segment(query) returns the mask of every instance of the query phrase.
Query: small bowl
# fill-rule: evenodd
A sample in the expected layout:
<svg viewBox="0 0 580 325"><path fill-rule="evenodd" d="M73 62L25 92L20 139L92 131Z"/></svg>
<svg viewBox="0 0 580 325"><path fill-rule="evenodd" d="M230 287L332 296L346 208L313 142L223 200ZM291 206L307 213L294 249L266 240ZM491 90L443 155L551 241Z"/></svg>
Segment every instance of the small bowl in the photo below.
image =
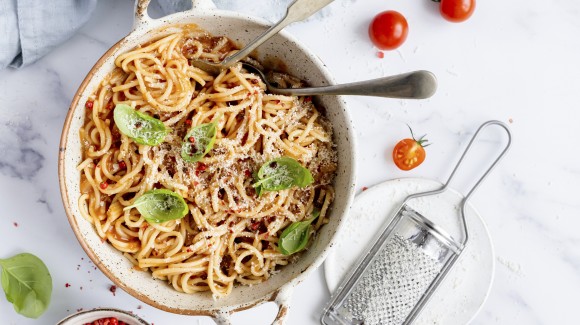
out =
<svg viewBox="0 0 580 325"><path fill-rule="evenodd" d="M81 325L95 321L104 318L114 317L121 321L122 321L129 325L149 325L151 324L137 316L129 312L117 309L111 308L97 308L90 310L82 311L69 316L57 323L57 325Z"/></svg>

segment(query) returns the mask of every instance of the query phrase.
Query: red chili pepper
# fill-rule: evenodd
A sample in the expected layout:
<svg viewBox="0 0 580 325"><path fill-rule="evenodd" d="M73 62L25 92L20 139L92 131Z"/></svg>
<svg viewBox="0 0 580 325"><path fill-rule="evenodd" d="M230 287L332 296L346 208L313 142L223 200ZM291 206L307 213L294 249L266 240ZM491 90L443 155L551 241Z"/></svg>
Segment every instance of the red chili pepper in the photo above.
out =
<svg viewBox="0 0 580 325"><path fill-rule="evenodd" d="M88 100L85 104L85 107L88 109L92 109L93 107L94 102L92 100Z"/></svg>
<svg viewBox="0 0 580 325"><path fill-rule="evenodd" d="M107 182L104 182L100 183L100 187L103 191L104 190L108 187L108 183Z"/></svg>

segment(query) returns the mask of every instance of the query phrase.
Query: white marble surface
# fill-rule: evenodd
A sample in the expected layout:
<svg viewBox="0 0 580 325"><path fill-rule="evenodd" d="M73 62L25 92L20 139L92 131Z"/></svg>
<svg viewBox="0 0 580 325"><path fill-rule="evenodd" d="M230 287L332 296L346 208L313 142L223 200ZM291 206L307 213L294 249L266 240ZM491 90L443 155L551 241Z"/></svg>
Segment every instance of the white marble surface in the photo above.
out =
<svg viewBox="0 0 580 325"><path fill-rule="evenodd" d="M579 217L580 153L577 142L580 94L580 2L573 0L542 1L538 0L480 1L473 17L465 24L451 24L440 18L435 5L428 0L402 1L339 0L309 21L291 26L289 31L321 57L339 82L367 79L417 69L427 69L436 73L440 83L439 91L431 100L407 101L370 98L348 98L358 136L358 187L368 186L396 177L428 177L442 180L473 130L486 119L497 119L509 122L515 138L512 151L478 193L473 202L488 224L495 246L497 257L496 277L488 300L473 324L577 324L576 310L580 295L580 250ZM54 290L51 307L39 320L28 320L16 314L9 303L0 297L0 324L51 324L80 308L111 306L133 311L156 324L212 324L208 318L171 315L148 306L119 290L114 297L108 290L110 281L92 266L70 229L62 207L57 178L58 142L63 121L73 94L87 72L103 52L130 30L132 1L102 0L90 21L77 35L37 63L24 69L0 71L0 256L4 257L26 251L39 255L52 271ZM386 9L397 9L407 17L410 27L409 37L403 46L379 59L366 34L368 23L375 14ZM296 289L289 324L317 324L320 310L329 298L321 269ZM398 171L391 161L390 152L397 139L408 136L405 123L412 125L417 133L427 133L434 144L428 148L427 160L421 167L409 172ZM219 7L243 11L274 19L280 15L287 1L249 0L223 0L218 2ZM236 314L235 324L267 324L274 316L275 308L271 303Z"/></svg>

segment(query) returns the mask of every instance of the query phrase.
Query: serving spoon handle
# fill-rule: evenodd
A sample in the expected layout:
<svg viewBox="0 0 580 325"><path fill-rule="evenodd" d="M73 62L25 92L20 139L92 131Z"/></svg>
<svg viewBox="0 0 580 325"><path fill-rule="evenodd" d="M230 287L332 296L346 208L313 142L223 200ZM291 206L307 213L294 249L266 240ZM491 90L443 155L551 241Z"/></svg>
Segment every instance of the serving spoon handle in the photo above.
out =
<svg viewBox="0 0 580 325"><path fill-rule="evenodd" d="M351 83L336 85L315 87L293 88L279 88L270 83L263 71L250 63L243 62L242 67L248 71L257 73L266 85L267 89L271 92L276 94L302 96L325 95L348 95L371 96L404 99L423 99L431 97L436 91L437 87L437 80L434 74L428 71L422 70L391 76L375 79Z"/></svg>
<svg viewBox="0 0 580 325"><path fill-rule="evenodd" d="M242 59L246 57L254 50L285 27L291 23L303 20L307 18L330 3L335 0L294 0L288 7L285 16L278 22L237 52L218 63L212 63L201 60L192 60L192 65L214 74L218 73L222 70L230 67Z"/></svg>
<svg viewBox="0 0 580 325"><path fill-rule="evenodd" d="M288 25L295 22L303 20L307 18L330 3L335 0L294 0L288 7L285 16L277 23L271 27L258 37L249 43L242 49L231 56L227 57L222 63L225 68L229 67L250 54L254 50L263 43Z"/></svg>
<svg viewBox="0 0 580 325"><path fill-rule="evenodd" d="M273 87L269 90L275 93L286 95L306 96L317 95L348 95L371 96L406 99L423 99L431 97L435 92L437 88L437 80L434 74L428 71L422 70L386 77L364 81L330 86L299 88L277 88Z"/></svg>

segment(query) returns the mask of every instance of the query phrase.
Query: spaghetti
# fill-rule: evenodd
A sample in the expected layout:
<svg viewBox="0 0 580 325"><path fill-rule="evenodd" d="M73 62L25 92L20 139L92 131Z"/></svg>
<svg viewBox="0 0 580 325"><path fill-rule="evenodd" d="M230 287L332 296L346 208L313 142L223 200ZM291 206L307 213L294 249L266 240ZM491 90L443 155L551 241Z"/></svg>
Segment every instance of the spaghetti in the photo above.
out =
<svg viewBox="0 0 580 325"><path fill-rule="evenodd" d="M221 60L236 49L226 37L212 37L192 25L166 29L155 39L116 58L114 70L106 76L86 103L86 119L80 133L84 159L77 168L81 173L81 195L79 205L82 214L95 228L99 236L121 251L138 269L151 271L153 278L166 280L178 291L188 293L211 291L215 298L229 294L236 283L250 285L263 282L294 258L281 253L277 246L280 234L291 223L309 218L316 208L321 214L313 223L314 234L327 220L327 213L334 194L332 183L337 165L331 126L308 98L268 94L260 77L243 70L238 64L215 77L189 64L189 59ZM292 157L311 172L315 182L306 187L267 192L259 196L252 186L254 173L266 162L283 156ZM162 121L171 131L159 146L140 145L119 131L112 118L114 106L124 104ZM156 224L147 222L135 208L124 209L146 192L158 188L169 189L182 196L189 206L189 212L184 218ZM217 123L217 136L213 149L197 163L186 163L180 156L182 139L190 128L213 121ZM296 86L299 81L278 73L277 80L285 86Z"/></svg>

